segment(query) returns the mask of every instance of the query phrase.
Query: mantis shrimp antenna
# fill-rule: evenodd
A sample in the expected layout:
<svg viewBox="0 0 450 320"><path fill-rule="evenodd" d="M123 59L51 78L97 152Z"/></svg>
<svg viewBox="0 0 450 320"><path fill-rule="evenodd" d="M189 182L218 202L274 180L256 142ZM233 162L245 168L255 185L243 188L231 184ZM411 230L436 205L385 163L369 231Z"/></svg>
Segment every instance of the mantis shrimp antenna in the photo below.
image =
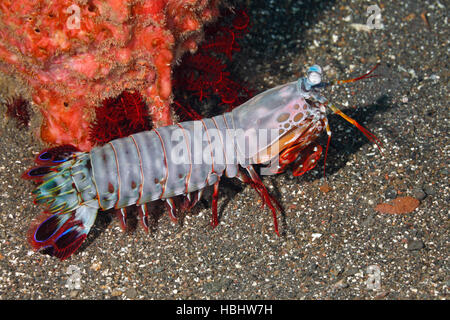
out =
<svg viewBox="0 0 450 320"><path fill-rule="evenodd" d="M363 75L355 78L342 80L335 80L330 83L326 84L329 85L339 85L341 84L355 82L360 80L367 79L371 78L378 77L378 75L370 75L378 68L379 64L379 63L375 65L370 71Z"/></svg>
<svg viewBox="0 0 450 320"><path fill-rule="evenodd" d="M331 104L325 103L335 114L337 114L353 125L359 130L373 143L375 143L381 154L383 155L381 148L383 145L381 141L373 134L368 130L361 125L354 119L348 116L335 106ZM363 75L355 78L342 80L335 80L329 83L324 84L324 86L341 85L339 84L350 83L355 82L360 80L378 77L378 75L371 75L380 64L376 64L370 71ZM325 172L327 155L330 142L331 138L331 131L327 121L326 128L328 136L327 144L324 159L324 177L326 178Z"/></svg>
<svg viewBox="0 0 450 320"><path fill-rule="evenodd" d="M335 113L339 115L347 121L352 124L360 130L371 142L376 144L381 154L382 154L381 147L382 143L376 136L366 129L355 120L345 114L338 108L331 104L326 105ZM335 80L326 85L338 85L346 83L350 83L365 79L373 78L379 75L371 75L379 65L378 62L371 70L365 74L361 76L355 78L342 80Z"/></svg>

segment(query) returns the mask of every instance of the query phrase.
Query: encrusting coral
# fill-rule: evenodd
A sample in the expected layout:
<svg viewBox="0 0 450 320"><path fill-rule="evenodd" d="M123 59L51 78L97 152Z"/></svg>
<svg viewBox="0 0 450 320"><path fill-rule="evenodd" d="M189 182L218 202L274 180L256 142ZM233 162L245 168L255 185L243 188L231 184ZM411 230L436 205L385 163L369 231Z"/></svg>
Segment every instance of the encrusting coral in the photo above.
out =
<svg viewBox="0 0 450 320"><path fill-rule="evenodd" d="M116 97L126 90L137 91L144 97L153 125L158 126L172 124L170 107L172 90L171 71L176 61L187 51L195 52L202 37L203 24L213 21L219 15L218 6L220 0L26 0L19 1L2 0L0 4L0 71L18 74L29 84L33 101L39 107L43 117L40 133L41 139L50 144L72 144L83 150L89 150L92 146L89 133L95 114L95 107L106 98Z"/></svg>

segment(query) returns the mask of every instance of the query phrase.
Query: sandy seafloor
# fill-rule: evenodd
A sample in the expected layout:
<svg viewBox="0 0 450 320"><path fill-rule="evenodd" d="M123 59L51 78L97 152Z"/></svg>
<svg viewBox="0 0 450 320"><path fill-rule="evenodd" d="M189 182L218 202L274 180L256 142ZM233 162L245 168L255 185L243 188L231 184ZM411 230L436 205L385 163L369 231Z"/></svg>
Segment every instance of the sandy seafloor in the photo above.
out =
<svg viewBox="0 0 450 320"><path fill-rule="evenodd" d="M375 299L447 299L449 284L449 186L448 69L449 31L445 1L381 1L383 29L367 30L356 28L352 23L366 24L368 17L366 10L372 1L309 1L281 0L259 1L247 0L252 26L248 35L241 41L242 51L236 54L230 67L234 78L245 80L259 92L302 76L309 65L317 63L324 67L328 79L345 78L362 74L379 61L378 78L328 90L325 95L379 137L384 144L383 155L357 130L337 116L330 116L333 137L327 161L327 179L332 191L321 193L323 159L314 170L301 177L292 177L291 172L264 178L264 182L285 208L285 215L280 218L281 238L274 233L270 211L261 209L261 203L255 191L237 182L222 181L219 200L220 224L213 231L210 226L210 200L202 202L199 213L186 216L182 225L174 225L164 213L149 236L139 227L134 233L122 234L117 221L106 214L100 215L86 243L77 254L63 262L32 251L26 241L26 232L31 221L42 209L33 205L31 194L33 185L20 179L20 174L31 165L33 157L41 148L31 129L17 130L13 121L3 119L0 129L0 299ZM377 204L397 197L408 195L421 199L419 207L411 213L400 215L381 214L373 210ZM374 288L367 285L367 281L379 275L379 285ZM420 16L426 11L429 27ZM72 280L79 274L79 287Z"/></svg>

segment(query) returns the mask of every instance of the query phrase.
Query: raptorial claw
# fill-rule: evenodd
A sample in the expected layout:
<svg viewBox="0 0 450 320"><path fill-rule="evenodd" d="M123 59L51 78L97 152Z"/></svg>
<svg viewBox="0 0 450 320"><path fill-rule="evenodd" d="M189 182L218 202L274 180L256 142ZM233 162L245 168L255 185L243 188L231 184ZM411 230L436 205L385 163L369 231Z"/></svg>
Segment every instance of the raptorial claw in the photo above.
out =
<svg viewBox="0 0 450 320"><path fill-rule="evenodd" d="M303 150L297 160L293 164L293 176L300 176L312 169L316 166L321 156L322 152L322 147L319 145L311 145Z"/></svg>

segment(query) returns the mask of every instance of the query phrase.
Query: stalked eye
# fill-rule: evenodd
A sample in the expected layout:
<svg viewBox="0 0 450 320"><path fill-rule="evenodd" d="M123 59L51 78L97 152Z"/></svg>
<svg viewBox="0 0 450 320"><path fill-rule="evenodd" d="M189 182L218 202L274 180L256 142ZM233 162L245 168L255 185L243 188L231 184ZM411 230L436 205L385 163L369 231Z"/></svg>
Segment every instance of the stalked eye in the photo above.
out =
<svg viewBox="0 0 450 320"><path fill-rule="evenodd" d="M308 74L308 80L314 85L320 84L321 82L321 74L320 74L316 72L310 72L312 73Z"/></svg>

